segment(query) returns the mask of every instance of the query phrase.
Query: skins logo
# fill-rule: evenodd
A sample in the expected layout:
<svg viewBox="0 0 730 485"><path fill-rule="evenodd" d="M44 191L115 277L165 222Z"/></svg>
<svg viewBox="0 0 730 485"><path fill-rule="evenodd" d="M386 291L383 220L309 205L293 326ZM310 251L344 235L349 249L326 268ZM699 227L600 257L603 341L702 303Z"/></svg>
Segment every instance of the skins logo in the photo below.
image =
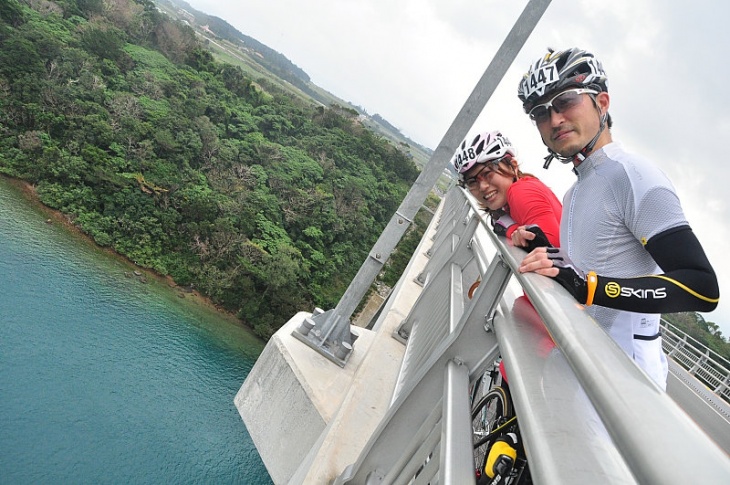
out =
<svg viewBox="0 0 730 485"><path fill-rule="evenodd" d="M667 297L666 290L665 288L650 289L635 289L627 287L621 287L617 282L608 282L606 285L604 290L606 295L610 298L616 298L620 296L628 298L633 297L641 299L662 299Z"/></svg>
<svg viewBox="0 0 730 485"><path fill-rule="evenodd" d="M605 287L605 291L606 295L610 298L615 298L619 296L621 292L621 288L617 283L613 282L608 282Z"/></svg>

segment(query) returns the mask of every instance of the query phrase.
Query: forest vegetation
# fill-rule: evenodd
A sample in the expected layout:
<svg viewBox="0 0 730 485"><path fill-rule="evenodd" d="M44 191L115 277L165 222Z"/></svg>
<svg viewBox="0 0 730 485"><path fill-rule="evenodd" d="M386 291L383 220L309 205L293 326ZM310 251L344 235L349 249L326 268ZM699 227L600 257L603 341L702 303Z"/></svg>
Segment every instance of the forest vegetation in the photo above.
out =
<svg viewBox="0 0 730 485"><path fill-rule="evenodd" d="M193 287L223 309L236 314L265 339L298 311L334 307L419 173L410 156L361 125L354 110L308 104L266 84L246 77L240 68L215 61L189 27L162 14L150 0L32 0L0 2L0 173L32 183L43 204L62 212L100 246L110 248L141 266L172 277L178 285Z"/></svg>

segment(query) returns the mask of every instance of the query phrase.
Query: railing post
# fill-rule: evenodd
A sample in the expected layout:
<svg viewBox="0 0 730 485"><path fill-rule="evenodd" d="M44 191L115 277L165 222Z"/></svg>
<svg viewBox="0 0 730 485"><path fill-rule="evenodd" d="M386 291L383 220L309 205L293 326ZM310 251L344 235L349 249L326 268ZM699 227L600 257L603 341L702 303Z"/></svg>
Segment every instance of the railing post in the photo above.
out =
<svg viewBox="0 0 730 485"><path fill-rule="evenodd" d="M713 391L714 392L718 395L722 396L725 390L729 388L730 386L730 375L729 375L722 381L720 383Z"/></svg>
<svg viewBox="0 0 730 485"><path fill-rule="evenodd" d="M440 483L447 485L458 485L475 483L475 478L473 462L472 433L468 396L469 376L469 369L463 363L452 360L448 360L446 367L444 389L440 469Z"/></svg>
<svg viewBox="0 0 730 485"><path fill-rule="evenodd" d="M677 341L673 348L668 354L669 357L671 357L678 352L685 346L687 342L686 341L687 337L685 334L682 339Z"/></svg>
<svg viewBox="0 0 730 485"><path fill-rule="evenodd" d="M416 278L416 282L422 286L428 284L431 275L439 271L440 269L451 256L461 241L465 238L471 237L478 223L470 214L470 206L464 205L459 213L453 219L455 226L459 225L463 226L453 231L448 228L439 227L434 238L434 242L427 252L429 260L424 268ZM455 192L451 192L446 196L450 198L449 194L455 195Z"/></svg>
<svg viewBox="0 0 730 485"><path fill-rule="evenodd" d="M699 354L692 367L688 371L691 375L695 375L696 374L698 370L702 368L704 362L706 362L706 361L709 356L709 349L706 349L705 353L703 354Z"/></svg>

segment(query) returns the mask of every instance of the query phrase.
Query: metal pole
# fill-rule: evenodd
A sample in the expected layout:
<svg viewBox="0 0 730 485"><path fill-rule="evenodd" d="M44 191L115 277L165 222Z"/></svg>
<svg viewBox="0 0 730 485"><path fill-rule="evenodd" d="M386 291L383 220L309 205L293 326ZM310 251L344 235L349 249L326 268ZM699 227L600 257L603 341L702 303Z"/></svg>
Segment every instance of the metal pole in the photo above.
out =
<svg viewBox="0 0 730 485"><path fill-rule="evenodd" d="M440 465L440 483L447 485L454 485L475 484L471 421L468 397L469 379L469 370L467 366L450 359L447 363L446 369L443 405L442 431Z"/></svg>
<svg viewBox="0 0 730 485"><path fill-rule="evenodd" d="M349 329L351 316L409 226L457 148L469 131L529 36L552 0L530 0L444 136L435 151L384 230L363 264L333 311L312 316L316 328L332 326L330 319L339 318L336 331L330 333L333 338L321 344L307 334L295 328L293 335L339 365L344 366L352 350L352 346L357 336ZM344 358L335 357L333 349L342 349L343 342L348 344L349 351Z"/></svg>

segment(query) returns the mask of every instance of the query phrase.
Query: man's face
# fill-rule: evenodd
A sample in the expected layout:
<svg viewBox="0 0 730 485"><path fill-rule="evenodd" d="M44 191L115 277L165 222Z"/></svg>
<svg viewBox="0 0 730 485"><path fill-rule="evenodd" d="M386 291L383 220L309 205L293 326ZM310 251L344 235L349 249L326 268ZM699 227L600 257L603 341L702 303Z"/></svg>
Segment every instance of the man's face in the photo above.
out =
<svg viewBox="0 0 730 485"><path fill-rule="evenodd" d="M585 147L598 132L600 125L600 114L607 112L609 99L608 94L604 92L594 94L586 93L584 89L573 88L562 91L558 94L552 93L540 100L531 113L537 126L544 143L553 151L563 156L572 156ZM598 149L601 145L597 144L593 149Z"/></svg>

